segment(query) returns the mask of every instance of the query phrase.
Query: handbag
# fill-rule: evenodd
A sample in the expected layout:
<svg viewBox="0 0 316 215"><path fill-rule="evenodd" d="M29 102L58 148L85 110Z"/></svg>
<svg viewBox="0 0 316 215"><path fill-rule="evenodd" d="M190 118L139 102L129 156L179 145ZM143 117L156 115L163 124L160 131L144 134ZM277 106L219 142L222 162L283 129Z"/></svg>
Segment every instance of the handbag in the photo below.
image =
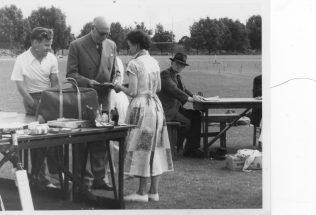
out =
<svg viewBox="0 0 316 215"><path fill-rule="evenodd" d="M91 120L91 111L92 109L95 113L99 107L98 98L97 92L91 88L87 88L79 87L75 79L71 78L66 78L65 80L59 88L51 88L43 91L41 97L37 111L37 116L41 115L46 122L60 118L72 118L82 120ZM67 83L72 84L72 87L63 89L62 86Z"/></svg>

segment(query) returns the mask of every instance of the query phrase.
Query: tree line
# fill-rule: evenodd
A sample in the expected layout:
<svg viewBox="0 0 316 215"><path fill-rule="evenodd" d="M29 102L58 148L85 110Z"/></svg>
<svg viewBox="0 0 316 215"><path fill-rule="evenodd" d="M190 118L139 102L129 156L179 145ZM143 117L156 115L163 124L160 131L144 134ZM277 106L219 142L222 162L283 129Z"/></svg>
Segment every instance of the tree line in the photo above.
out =
<svg viewBox="0 0 316 215"><path fill-rule="evenodd" d="M157 24L155 30L148 29L143 22L137 23L133 26L124 27L118 22L111 23L110 30L110 38L116 42L118 50L123 52L128 49L125 39L126 34L131 30L138 29L145 31L150 35L154 44L152 50L161 54L175 51L195 52L198 54L204 51L208 53L236 52L245 53L250 50L254 50L260 53L262 44L261 15L253 15L247 20L246 25L237 20L233 20L228 18L212 19L206 17L194 22L189 28L190 32L190 36L184 36L177 42L174 40L175 36L172 31L165 30L162 24ZM30 15L24 18L21 9L13 5L0 8L0 48L7 48L13 50L21 51L27 49L30 45L30 31L35 27L40 26L53 29L54 33L54 37L52 47L55 53L59 50L68 49L70 42L76 38L71 31L71 27L66 24L66 15L60 9L53 6L51 8L41 7L32 11ZM76 37L78 38L90 32L92 27L92 21L84 24L79 35Z"/></svg>

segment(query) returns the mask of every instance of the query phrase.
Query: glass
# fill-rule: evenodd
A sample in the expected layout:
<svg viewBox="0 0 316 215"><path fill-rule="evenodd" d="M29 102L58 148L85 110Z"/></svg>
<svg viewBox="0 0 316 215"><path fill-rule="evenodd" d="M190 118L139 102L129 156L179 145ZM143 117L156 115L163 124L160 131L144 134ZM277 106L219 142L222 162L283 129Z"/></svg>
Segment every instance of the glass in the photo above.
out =
<svg viewBox="0 0 316 215"><path fill-rule="evenodd" d="M99 30L95 25L94 27L100 36L105 36L107 37L111 34L108 32L103 32L99 31Z"/></svg>
<svg viewBox="0 0 316 215"><path fill-rule="evenodd" d="M116 107L113 109L112 109L110 113L111 113L111 119L114 123L115 126L119 126L118 125L119 116L118 111Z"/></svg>

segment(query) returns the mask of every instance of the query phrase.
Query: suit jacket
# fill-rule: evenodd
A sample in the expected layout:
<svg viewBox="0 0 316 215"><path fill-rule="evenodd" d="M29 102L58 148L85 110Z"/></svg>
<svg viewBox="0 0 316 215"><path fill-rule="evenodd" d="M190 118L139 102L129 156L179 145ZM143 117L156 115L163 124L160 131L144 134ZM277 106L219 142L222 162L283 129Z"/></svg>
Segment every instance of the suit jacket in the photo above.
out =
<svg viewBox="0 0 316 215"><path fill-rule="evenodd" d="M165 70L161 72L161 90L158 94L160 100L161 100L167 120L173 120L179 111L180 107L182 107L187 101L189 96L193 96L193 95L190 91L186 89L181 79L181 76L176 74L176 72L170 67L170 68Z"/></svg>
<svg viewBox="0 0 316 215"><path fill-rule="evenodd" d="M67 64L67 77L71 77L77 80L79 87L89 87L89 80L92 79L97 81L101 83L104 82L112 82L115 80L120 80L120 73L117 69L118 67L116 63L116 46L114 42L108 39L104 40L102 43L103 48L101 58L97 50L96 45L92 38L91 33L90 33L72 42L70 45ZM98 92L99 98L99 102L108 107L109 101L109 90L102 93Z"/></svg>
<svg viewBox="0 0 316 215"><path fill-rule="evenodd" d="M255 77L253 81L253 97L258 97L262 96L262 75L259 75Z"/></svg>
<svg viewBox="0 0 316 215"><path fill-rule="evenodd" d="M262 75L259 75L255 77L253 81L253 97L258 97L262 96ZM254 108L252 109L251 122L252 124L258 127L260 124L262 117L262 108Z"/></svg>

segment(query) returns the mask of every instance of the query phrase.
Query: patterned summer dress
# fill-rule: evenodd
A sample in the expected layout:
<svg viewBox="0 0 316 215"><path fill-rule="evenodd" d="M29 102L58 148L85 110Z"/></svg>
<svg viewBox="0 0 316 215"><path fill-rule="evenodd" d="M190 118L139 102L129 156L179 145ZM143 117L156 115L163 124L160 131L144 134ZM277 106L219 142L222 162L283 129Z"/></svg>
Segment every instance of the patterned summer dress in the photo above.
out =
<svg viewBox="0 0 316 215"><path fill-rule="evenodd" d="M169 140L166 123L162 106L160 101L156 94L157 89L160 89L161 84L160 75L160 69L157 61L149 55L147 51L143 50L137 54L135 58L130 61L127 67L127 75L135 75L137 78L137 96L132 99L128 108L126 118L126 123L136 125L129 133L126 140L126 153L124 173L128 175L147 177L159 175L164 172L173 170L173 164L172 160Z"/></svg>

